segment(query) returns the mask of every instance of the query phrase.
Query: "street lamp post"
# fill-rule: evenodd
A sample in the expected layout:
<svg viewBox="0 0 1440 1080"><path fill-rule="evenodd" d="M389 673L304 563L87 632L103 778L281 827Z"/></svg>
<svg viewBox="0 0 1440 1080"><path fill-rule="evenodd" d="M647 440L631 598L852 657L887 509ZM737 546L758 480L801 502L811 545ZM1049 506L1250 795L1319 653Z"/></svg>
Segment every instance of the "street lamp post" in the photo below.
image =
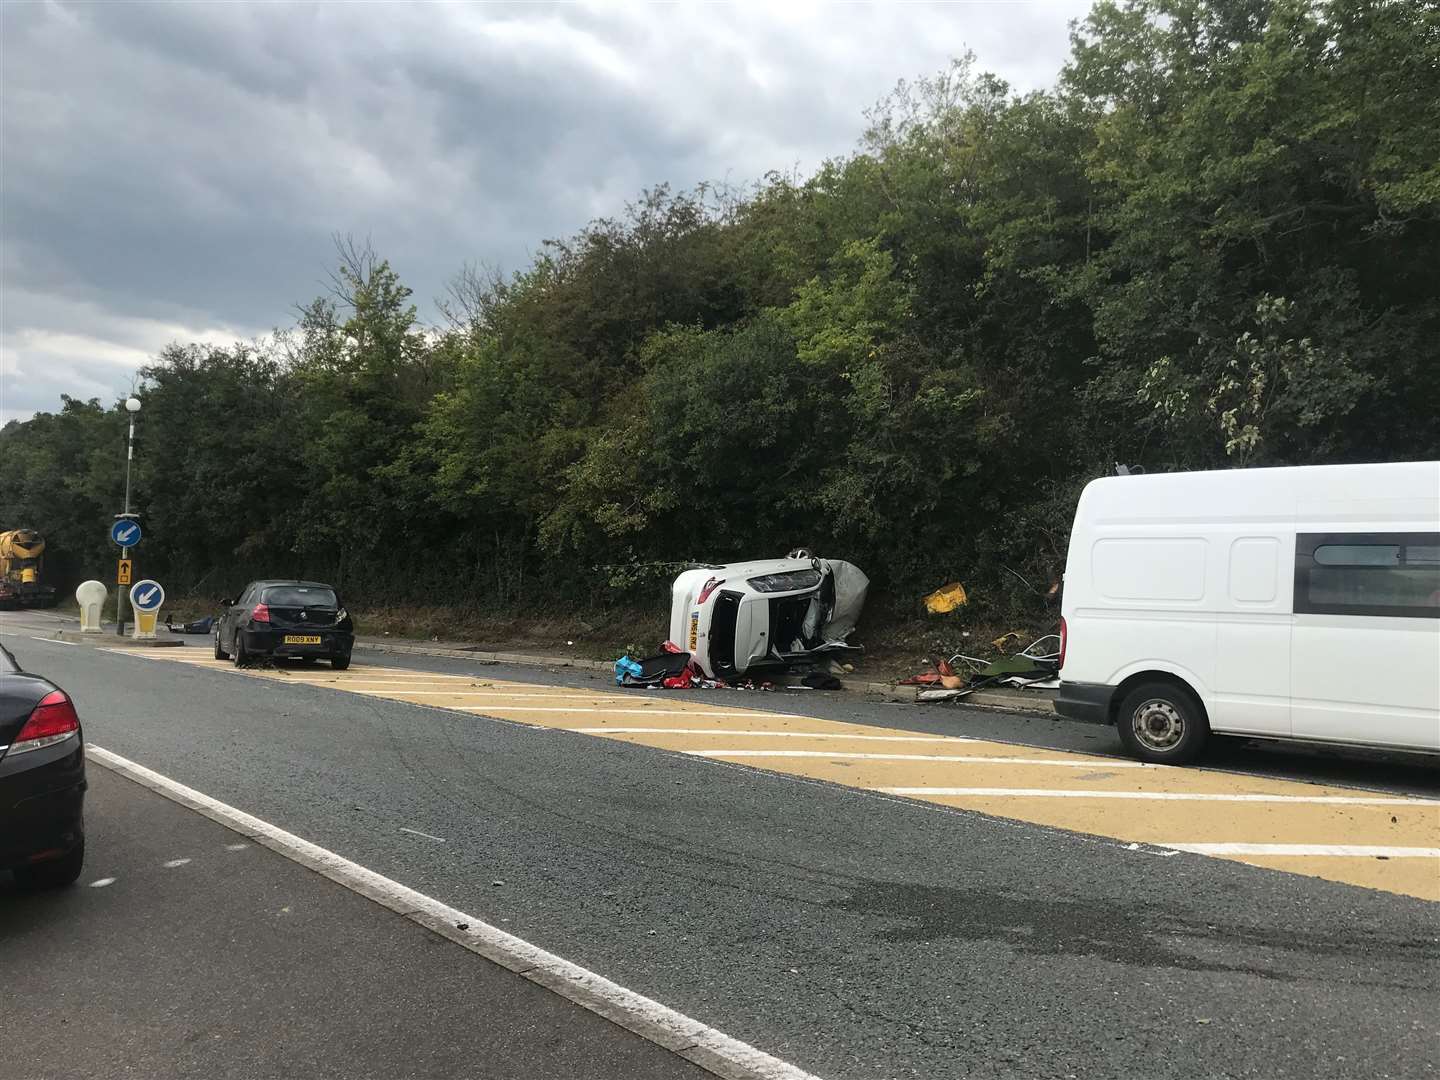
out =
<svg viewBox="0 0 1440 1080"><path fill-rule="evenodd" d="M128 429L124 510L121 517L127 519L132 516L130 508L131 482L131 466L133 459L135 424L135 415L141 408L141 402L133 396L126 400L125 407L129 415L129 425ZM125 609L126 587L117 583L117 636L123 636L126 622ZM129 548L122 549L122 559L129 559Z"/></svg>

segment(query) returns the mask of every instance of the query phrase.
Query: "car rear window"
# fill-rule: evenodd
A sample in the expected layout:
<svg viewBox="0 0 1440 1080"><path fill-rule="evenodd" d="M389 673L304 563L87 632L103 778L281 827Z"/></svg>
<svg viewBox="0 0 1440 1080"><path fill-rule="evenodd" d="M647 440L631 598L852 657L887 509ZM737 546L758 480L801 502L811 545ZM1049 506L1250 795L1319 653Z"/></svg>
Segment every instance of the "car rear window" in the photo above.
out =
<svg viewBox="0 0 1440 1080"><path fill-rule="evenodd" d="M316 607L333 608L339 606L335 592L327 586L279 586L266 588L263 593L262 600L267 606L282 607Z"/></svg>

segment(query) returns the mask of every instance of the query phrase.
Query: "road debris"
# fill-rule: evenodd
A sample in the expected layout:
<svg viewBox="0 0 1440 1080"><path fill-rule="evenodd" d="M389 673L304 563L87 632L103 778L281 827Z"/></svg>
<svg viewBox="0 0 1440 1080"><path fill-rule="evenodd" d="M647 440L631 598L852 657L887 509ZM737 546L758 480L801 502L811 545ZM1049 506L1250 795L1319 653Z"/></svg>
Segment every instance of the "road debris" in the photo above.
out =
<svg viewBox="0 0 1440 1080"><path fill-rule="evenodd" d="M923 598L923 603L927 611L933 614L943 614L948 613L961 606L968 604L968 596L962 583L956 581L941 587Z"/></svg>

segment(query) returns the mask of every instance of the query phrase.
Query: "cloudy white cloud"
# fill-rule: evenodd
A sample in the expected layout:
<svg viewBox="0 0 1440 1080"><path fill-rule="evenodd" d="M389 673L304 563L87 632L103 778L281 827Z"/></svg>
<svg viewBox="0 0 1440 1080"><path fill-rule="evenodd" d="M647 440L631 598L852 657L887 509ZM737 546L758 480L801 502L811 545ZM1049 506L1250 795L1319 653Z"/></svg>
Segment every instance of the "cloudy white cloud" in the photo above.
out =
<svg viewBox="0 0 1440 1080"><path fill-rule="evenodd" d="M320 292L336 232L368 237L424 300L439 295L446 280L466 261L518 269L545 238L567 234L660 181L684 188L706 180L746 184L772 169L807 169L854 146L865 108L902 78L933 72L964 51L1023 90L1051 84L1067 51L1068 22L1086 12L1083 0L928 4L314 4L6 3L0 12L0 420L56 406L59 395L113 397L128 390L135 368L169 340L234 340L290 322L294 304Z"/></svg>

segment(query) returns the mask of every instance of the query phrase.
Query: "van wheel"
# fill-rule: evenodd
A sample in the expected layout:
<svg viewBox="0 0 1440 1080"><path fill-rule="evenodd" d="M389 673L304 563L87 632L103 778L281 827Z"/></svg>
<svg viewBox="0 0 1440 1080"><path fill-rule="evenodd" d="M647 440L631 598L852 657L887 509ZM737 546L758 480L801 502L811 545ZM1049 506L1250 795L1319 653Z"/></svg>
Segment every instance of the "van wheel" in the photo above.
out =
<svg viewBox="0 0 1440 1080"><path fill-rule="evenodd" d="M1179 764L1192 762L1200 755L1210 735L1210 729L1199 701L1187 690L1166 681L1139 685L1129 692L1120 704L1116 719L1116 725L1121 741L1132 756L1150 763Z"/></svg>

